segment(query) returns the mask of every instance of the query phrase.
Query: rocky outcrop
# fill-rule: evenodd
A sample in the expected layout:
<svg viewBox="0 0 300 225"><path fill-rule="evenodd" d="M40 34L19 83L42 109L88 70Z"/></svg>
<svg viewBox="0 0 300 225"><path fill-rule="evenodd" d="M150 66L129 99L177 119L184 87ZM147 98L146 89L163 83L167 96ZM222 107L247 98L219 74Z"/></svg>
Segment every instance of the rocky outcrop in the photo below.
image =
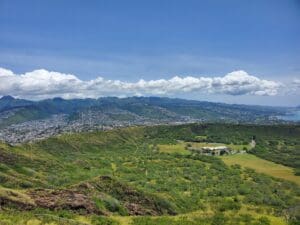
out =
<svg viewBox="0 0 300 225"><path fill-rule="evenodd" d="M47 189L32 189L25 192L21 193L7 189L0 190L0 206L9 207L12 205L16 208L23 210L30 210L37 207L53 210L70 210L82 214L87 214L108 215L112 212L128 215L149 215L156 216L166 214L175 214L174 208L164 199L143 192L117 180L108 176L101 176L87 182L83 182L77 185L70 186L69 188L55 190Z"/></svg>
<svg viewBox="0 0 300 225"><path fill-rule="evenodd" d="M43 208L54 210L64 209L65 210L79 211L85 213L104 214L104 212L100 211L90 197L84 194L77 192L73 190L50 190L41 189L37 190L31 190L28 194L34 201L37 206Z"/></svg>

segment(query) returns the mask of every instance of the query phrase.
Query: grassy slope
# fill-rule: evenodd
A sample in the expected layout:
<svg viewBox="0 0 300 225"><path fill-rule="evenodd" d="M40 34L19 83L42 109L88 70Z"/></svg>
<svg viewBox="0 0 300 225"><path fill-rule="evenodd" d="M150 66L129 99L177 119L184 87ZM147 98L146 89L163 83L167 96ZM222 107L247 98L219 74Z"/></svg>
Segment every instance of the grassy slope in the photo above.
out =
<svg viewBox="0 0 300 225"><path fill-rule="evenodd" d="M219 214L229 220L240 220L245 208L250 215L257 213L258 217L265 216L277 219L283 216L282 212L294 206L298 201L295 196L299 195L299 188L288 182L273 179L268 176L258 174L252 171L234 166L229 167L216 158L156 151L158 147L176 143L176 139L191 138L192 133L189 126L165 127L167 126L146 128L140 127L102 132L63 135L38 142L17 147L0 146L0 178L2 186L13 189L18 189L20 193L37 188L67 189L81 182L88 182L101 175L108 175L123 183L139 190L147 196L156 196L157 203L167 202L178 214L189 216L179 220L185 220L184 224L201 224L194 222L198 220L210 225L215 220L219 220ZM21 217L15 216L18 211L10 210L10 206L5 206L8 211L0 213L0 218L9 221L18 220L18 222L8 222L8 224L19 224L23 217L29 219L38 219L44 222L50 221L56 221L78 218L79 213L60 211L55 212L39 209L25 213ZM134 224L157 224L156 218L162 224L176 223L176 217L171 217L166 215L166 217L152 218L133 218ZM116 189L112 187L111 191L105 191L105 194L117 198L123 208L122 196L116 194ZM88 223L96 224L94 215L84 217ZM97 194L98 203L103 206L104 199ZM113 216L120 215L121 211L111 212L104 206ZM95 216L97 221L110 219ZM50 214L51 220L46 216L39 217L40 214ZM194 210L202 213L191 214ZM230 213L237 217L231 219ZM63 219L55 219L51 217L62 217ZM207 218L200 215L207 214ZM210 211L213 216L209 215Z"/></svg>
<svg viewBox="0 0 300 225"><path fill-rule="evenodd" d="M221 158L226 164L231 165L238 164L244 167L247 167L255 170L260 173L264 173L269 175L275 177L291 181L296 183L300 186L300 177L295 175L293 169L289 167L274 163L274 162L269 161L259 158L254 155L250 154L235 154L237 155L223 156Z"/></svg>

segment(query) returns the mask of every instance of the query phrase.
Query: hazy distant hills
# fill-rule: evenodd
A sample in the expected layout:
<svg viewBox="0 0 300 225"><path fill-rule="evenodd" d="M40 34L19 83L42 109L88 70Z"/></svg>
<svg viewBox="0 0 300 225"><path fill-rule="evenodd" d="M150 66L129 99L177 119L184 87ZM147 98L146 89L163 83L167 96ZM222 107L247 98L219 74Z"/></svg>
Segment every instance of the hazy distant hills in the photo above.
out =
<svg viewBox="0 0 300 225"><path fill-rule="evenodd" d="M120 127L136 125L146 125L169 124L204 122L240 123L263 124L287 123L278 119L282 115L294 109L292 108L255 106L218 103L190 100L153 97L131 97L125 98L107 97L96 99L73 99L67 100L60 98L56 98L37 101L31 101L20 99L16 99L10 96L5 96L0 99L0 140L15 144L45 138L62 133L69 132L76 132L98 130L106 130L116 127Z"/></svg>
<svg viewBox="0 0 300 225"><path fill-rule="evenodd" d="M40 101L31 101L20 99L16 99L10 96L5 96L0 99L0 126L2 127L31 120L44 119L56 114L65 114L72 120L89 113L104 115L114 114L112 118L122 118L123 122L125 120L131 121L137 118L143 118L143 120L169 121L174 122L193 120L209 121L213 122L217 121L238 122L267 122L274 119L274 117L285 112L286 108L255 106L217 103L189 100L154 97L134 97L124 98L108 97L96 99L75 99L67 100L60 98L49 99Z"/></svg>

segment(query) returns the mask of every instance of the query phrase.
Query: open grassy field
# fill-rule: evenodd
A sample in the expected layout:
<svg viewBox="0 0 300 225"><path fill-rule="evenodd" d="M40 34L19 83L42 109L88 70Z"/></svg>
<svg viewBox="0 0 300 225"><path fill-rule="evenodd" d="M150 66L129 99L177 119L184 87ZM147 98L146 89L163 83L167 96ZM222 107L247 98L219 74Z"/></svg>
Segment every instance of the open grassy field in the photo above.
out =
<svg viewBox="0 0 300 225"><path fill-rule="evenodd" d="M186 154L184 155L190 154L190 151L189 151L185 149L186 143L182 142L175 144L162 144L158 145L158 148L159 152L166 153L171 153Z"/></svg>
<svg viewBox="0 0 300 225"><path fill-rule="evenodd" d="M231 165L238 164L244 167L252 168L253 169L258 172L263 173L270 175L274 177L280 178L294 182L300 185L300 177L295 175L293 169L289 167L274 163L275 162L268 161L255 156L256 155L248 154L235 154L237 155L224 156L220 157L227 165Z"/></svg>

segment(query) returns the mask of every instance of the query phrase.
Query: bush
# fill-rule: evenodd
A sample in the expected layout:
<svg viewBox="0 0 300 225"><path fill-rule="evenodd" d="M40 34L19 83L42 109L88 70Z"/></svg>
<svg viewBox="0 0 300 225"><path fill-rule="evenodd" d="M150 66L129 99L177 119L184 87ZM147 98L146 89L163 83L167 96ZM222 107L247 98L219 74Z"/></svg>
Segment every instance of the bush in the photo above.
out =
<svg viewBox="0 0 300 225"><path fill-rule="evenodd" d="M271 224L269 219L266 217L260 217L257 222L254 223L254 225L270 225Z"/></svg>
<svg viewBox="0 0 300 225"><path fill-rule="evenodd" d="M128 215L128 213L126 209L122 206L118 200L110 196L106 195L102 198L102 202L103 201L105 206L109 211L114 212L118 212L119 214L125 216L123 215Z"/></svg>
<svg viewBox="0 0 300 225"><path fill-rule="evenodd" d="M92 224L99 225L116 225L120 224L116 221L106 217L102 217L98 216L100 217L93 217L92 220Z"/></svg>
<svg viewBox="0 0 300 225"><path fill-rule="evenodd" d="M218 209L219 211L224 212L228 210L239 210L241 208L241 204L238 202L236 202L232 200L226 200L222 202L221 205L219 205Z"/></svg>
<svg viewBox="0 0 300 225"><path fill-rule="evenodd" d="M216 214L212 217L212 221L211 225L219 225L226 224L226 223L228 219L223 215L225 214L219 213L217 214Z"/></svg>

